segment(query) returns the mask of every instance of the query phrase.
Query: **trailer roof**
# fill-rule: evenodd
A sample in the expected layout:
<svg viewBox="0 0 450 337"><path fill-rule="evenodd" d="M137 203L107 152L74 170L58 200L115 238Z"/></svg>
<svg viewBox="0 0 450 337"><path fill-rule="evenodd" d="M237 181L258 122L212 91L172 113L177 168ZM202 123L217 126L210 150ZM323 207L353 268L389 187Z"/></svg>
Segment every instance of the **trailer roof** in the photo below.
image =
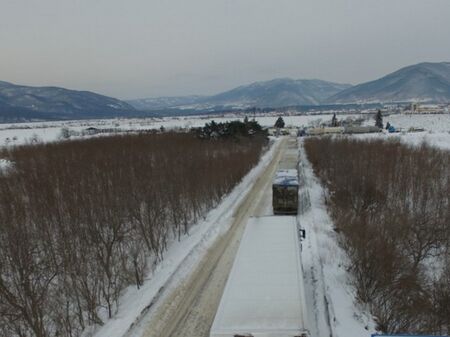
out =
<svg viewBox="0 0 450 337"><path fill-rule="evenodd" d="M293 186L297 186L299 185L298 178L298 173L296 169L283 169L277 171L274 178L273 185Z"/></svg>
<svg viewBox="0 0 450 337"><path fill-rule="evenodd" d="M250 218L245 230L211 330L210 337L223 336L234 336L234 334L262 333L274 333L278 336L293 336L307 331L305 327L304 296L298 232L295 217L285 216L271 216L267 217Z"/></svg>

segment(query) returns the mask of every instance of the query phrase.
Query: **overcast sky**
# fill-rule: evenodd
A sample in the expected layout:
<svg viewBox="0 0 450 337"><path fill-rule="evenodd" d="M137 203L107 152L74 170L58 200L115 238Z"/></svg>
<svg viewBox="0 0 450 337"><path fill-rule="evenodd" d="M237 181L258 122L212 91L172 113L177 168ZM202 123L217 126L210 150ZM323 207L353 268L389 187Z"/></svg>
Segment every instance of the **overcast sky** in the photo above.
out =
<svg viewBox="0 0 450 337"><path fill-rule="evenodd" d="M212 94L243 84L280 77L311 78L354 84L380 77L403 66L425 61L450 61L450 0L0 0L0 80L29 85L52 85L89 90L121 98L135 98L167 95Z"/></svg>

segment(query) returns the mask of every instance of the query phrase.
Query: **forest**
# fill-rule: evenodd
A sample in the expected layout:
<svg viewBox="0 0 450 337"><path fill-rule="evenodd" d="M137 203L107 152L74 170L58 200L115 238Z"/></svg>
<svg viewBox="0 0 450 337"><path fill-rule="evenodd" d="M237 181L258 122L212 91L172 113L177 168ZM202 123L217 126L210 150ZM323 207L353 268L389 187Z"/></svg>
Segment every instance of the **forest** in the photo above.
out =
<svg viewBox="0 0 450 337"><path fill-rule="evenodd" d="M12 164L12 169L0 171L0 336L5 337L73 337L80 336L86 327L103 324L105 318L113 316L117 310L121 293L127 286L133 285L139 288L147 275L163 258L169 243L187 234L194 223L220 202L258 161L267 146L267 138L260 134L224 139L201 139L194 134L166 132L159 134L141 134L97 137L86 140L75 140L16 147L0 150L0 157Z"/></svg>
<svg viewBox="0 0 450 337"><path fill-rule="evenodd" d="M403 144L398 140L369 140L325 137L321 138L310 138L305 141L305 150L316 174L326 188L325 201L340 237L340 243L350 258L347 267L351 277L351 282L357 294L357 301L371 312L375 319L379 330L386 333L398 333L443 335L450 333L450 153L424 144L414 147Z"/></svg>

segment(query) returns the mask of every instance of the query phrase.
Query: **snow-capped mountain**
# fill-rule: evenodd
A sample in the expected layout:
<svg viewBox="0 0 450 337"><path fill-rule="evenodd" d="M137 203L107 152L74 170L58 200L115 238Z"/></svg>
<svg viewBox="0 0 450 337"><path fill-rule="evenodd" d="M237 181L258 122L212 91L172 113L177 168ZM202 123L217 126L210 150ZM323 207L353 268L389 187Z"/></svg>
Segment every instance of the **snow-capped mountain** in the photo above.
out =
<svg viewBox="0 0 450 337"><path fill-rule="evenodd" d="M114 98L109 97L86 91L80 91L70 90L58 87L36 87L16 85L6 82L0 82L0 118L7 119L14 116L25 118L38 118L47 119L49 118L62 119L112 117L131 113L136 110L127 103Z"/></svg>
<svg viewBox="0 0 450 337"><path fill-rule="evenodd" d="M313 79L309 80L284 78L252 83L252 84L240 86L231 90L210 96L185 96L148 98L132 100L126 102L113 98L86 91L78 91L55 87L34 87L17 85L0 81L0 121L16 121L36 119L73 119L142 116L152 114L178 115L200 113L212 111L221 111L234 108L243 109L252 107L271 108L294 106L358 103L420 102L446 103L450 102L450 62L440 63L421 63L403 68L379 79L354 86Z"/></svg>
<svg viewBox="0 0 450 337"><path fill-rule="evenodd" d="M450 62L442 62L440 63L421 63L403 68L379 79L354 86L338 93L327 100L330 103L351 103L362 102L366 103L381 102L385 103L392 102L405 102L416 101L440 103L450 102Z"/></svg>
<svg viewBox="0 0 450 337"><path fill-rule="evenodd" d="M351 87L347 84L341 84L319 80L297 80L286 78L260 82L256 82L249 85L243 85L228 91L211 96L161 97L163 98L145 99L127 101L137 109L173 108L188 107L203 108L216 106L233 107L279 107L301 105L314 105L321 104L324 100L340 91Z"/></svg>

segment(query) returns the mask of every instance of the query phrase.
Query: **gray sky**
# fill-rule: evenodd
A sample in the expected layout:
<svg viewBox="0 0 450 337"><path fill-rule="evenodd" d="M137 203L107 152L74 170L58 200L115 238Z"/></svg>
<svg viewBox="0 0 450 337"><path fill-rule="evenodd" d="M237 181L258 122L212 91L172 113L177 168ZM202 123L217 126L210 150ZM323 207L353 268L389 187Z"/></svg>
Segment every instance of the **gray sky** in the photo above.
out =
<svg viewBox="0 0 450 337"><path fill-rule="evenodd" d="M280 77L311 78L354 84L380 77L403 66L425 61L450 61L450 0L0 0L0 80L29 85L55 85L75 89L90 90L120 98L135 98L167 95L212 94L243 84Z"/></svg>

